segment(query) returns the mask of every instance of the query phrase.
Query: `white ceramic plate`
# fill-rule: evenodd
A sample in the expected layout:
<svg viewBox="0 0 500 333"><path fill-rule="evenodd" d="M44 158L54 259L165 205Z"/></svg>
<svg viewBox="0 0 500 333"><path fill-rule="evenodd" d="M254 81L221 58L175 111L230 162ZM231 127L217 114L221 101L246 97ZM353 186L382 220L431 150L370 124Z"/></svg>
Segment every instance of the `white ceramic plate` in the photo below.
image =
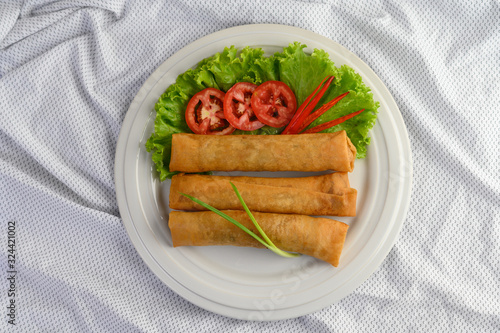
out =
<svg viewBox="0 0 500 333"><path fill-rule="evenodd" d="M240 319L261 320L274 320L296 317L319 310L338 301L350 293L374 272L391 249L404 222L410 199L412 176L412 159L407 132L399 110L388 90L371 69L352 53L333 41L312 32L293 27L277 25L248 25L223 30L200 39L180 50L161 65L147 80L133 101L123 123L118 142L115 163L115 179L118 204L125 227L135 247L150 269L169 287L184 298L201 307L219 314ZM295 41L308 45L307 51L317 48L326 50L337 66L347 64L361 74L365 83L372 88L374 98L380 102L379 117L371 133L371 142L366 159L355 161L355 170L350 176L351 186L358 189L358 212L356 218L336 218L350 225L340 264L338 268L307 256L291 259L285 259L263 249L229 247L195 247L173 248L167 223L169 210L168 201L170 181L160 183L149 153L145 150L145 143L153 131L155 102L176 77L205 58L223 50L227 45L261 47L270 55Z"/></svg>

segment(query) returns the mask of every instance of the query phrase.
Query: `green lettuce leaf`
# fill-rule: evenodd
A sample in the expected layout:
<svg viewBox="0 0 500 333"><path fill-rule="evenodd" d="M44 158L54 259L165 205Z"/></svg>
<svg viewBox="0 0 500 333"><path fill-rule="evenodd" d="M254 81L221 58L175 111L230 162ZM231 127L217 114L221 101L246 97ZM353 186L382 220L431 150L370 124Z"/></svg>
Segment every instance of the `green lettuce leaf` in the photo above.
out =
<svg viewBox="0 0 500 333"><path fill-rule="evenodd" d="M351 68L347 66L336 67L325 51L316 49L310 55L304 52L305 45L295 42L274 55L267 57L262 49L246 47L240 50L232 46L212 56L202 60L196 67L178 76L175 83L168 87L159 99L155 106L156 115L153 133L146 143L146 149L152 153L152 158L159 173L161 181L171 177L176 173L169 171L171 148L171 136L175 133L192 133L184 120L186 106L192 96L205 88L212 87L225 91L238 82L247 81L258 85L269 80L277 80L285 82L295 94L299 106L327 75L334 75L335 79L319 103L318 107L344 92L349 91L348 95L309 126L312 127L364 108L364 112L354 118L322 132L333 132L346 129L347 134L357 149L357 158L366 157L366 147L371 142L367 132L375 125L379 103L374 100L369 88L362 82L362 78ZM265 126L259 130L248 132L237 130L232 134L277 135L284 129Z"/></svg>

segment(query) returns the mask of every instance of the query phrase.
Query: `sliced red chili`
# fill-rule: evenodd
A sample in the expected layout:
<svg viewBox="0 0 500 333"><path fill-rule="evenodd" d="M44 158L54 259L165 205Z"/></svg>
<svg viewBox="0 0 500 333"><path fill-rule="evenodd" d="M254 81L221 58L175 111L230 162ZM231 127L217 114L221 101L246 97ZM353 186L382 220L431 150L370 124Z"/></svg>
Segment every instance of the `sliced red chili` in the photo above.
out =
<svg viewBox="0 0 500 333"><path fill-rule="evenodd" d="M320 132L327 129L342 123L351 118L352 118L357 115L364 111L366 109L362 109L360 110L352 113L334 120L321 124L305 131L302 133L315 133Z"/></svg>

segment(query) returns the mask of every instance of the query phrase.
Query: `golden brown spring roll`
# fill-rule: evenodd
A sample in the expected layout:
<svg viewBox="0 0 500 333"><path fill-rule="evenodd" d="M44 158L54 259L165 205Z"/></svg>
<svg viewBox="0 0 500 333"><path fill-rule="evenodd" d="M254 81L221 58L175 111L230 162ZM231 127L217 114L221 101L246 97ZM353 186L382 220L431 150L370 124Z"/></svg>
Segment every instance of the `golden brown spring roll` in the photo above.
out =
<svg viewBox="0 0 500 333"><path fill-rule="evenodd" d="M234 181L233 183L237 188L250 210L262 212L299 214L310 215L355 216L357 191L351 188L347 188L342 195L325 193L301 189L262 185ZM172 209L192 211L197 210L207 210L200 205L179 193L184 193L192 196L218 209L238 210L243 208L228 180L220 179L214 176L177 174L172 178L169 199L169 204Z"/></svg>
<svg viewBox="0 0 500 333"><path fill-rule="evenodd" d="M179 171L189 173L212 171L322 171L329 170L345 172L353 172L356 150L347 136L345 130L334 133L325 133L290 135L204 135L180 133L172 135L172 145L170 171Z"/></svg>
<svg viewBox="0 0 500 333"><path fill-rule="evenodd" d="M350 187L348 176L348 173L344 172L336 172L317 176L295 177L259 177L237 176L206 176L204 177L234 182L241 182L259 185L263 185L281 187L295 188L332 194L337 194L341 195L345 193L345 189Z"/></svg>
<svg viewBox="0 0 500 333"><path fill-rule="evenodd" d="M253 215L261 227L274 244L282 250L305 254L325 261L336 267L339 263L339 259L342 251L346 236L348 225L338 221L325 218L316 218L303 215L287 214L257 213ZM169 216L169 226L171 231L173 246L197 246L226 245L263 248L264 246L238 227L213 212L184 212L172 211ZM258 235L260 235L246 213L242 211L223 211L232 217Z"/></svg>

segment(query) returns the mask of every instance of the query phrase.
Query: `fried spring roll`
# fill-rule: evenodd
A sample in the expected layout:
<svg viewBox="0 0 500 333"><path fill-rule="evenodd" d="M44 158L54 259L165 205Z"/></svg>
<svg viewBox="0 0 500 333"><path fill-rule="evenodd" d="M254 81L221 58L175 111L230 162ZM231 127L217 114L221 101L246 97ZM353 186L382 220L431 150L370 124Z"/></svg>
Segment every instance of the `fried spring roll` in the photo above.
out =
<svg viewBox="0 0 500 333"><path fill-rule="evenodd" d="M357 191L347 187L341 195L325 193L302 189L253 184L235 181L233 183L237 188L250 210L262 212L299 214L310 215L355 216ZM172 177L169 199L169 204L172 209L191 211L207 209L180 194L184 193L192 196L220 210L236 210L243 209L228 179L218 179L218 177L202 175L187 175L179 174Z"/></svg>
<svg viewBox="0 0 500 333"><path fill-rule="evenodd" d="M261 213L255 212L254 216L263 230L275 245L282 250L305 254L325 261L336 267L339 263L339 259L342 251L346 236L348 225L338 221L325 218L316 218L303 215ZM213 212L184 212L172 211L169 216L169 227L171 231L173 246L199 246L226 245L261 248L265 247L238 227ZM242 211L223 211L258 235L260 235L246 213Z"/></svg>
<svg viewBox="0 0 500 333"><path fill-rule="evenodd" d="M172 135L172 145L170 171L177 171L189 173L212 171L322 171L329 170L345 172L353 172L356 149L347 136L345 130L333 133L325 133L290 135L204 135L180 133Z"/></svg>
<svg viewBox="0 0 500 333"><path fill-rule="evenodd" d="M302 177L259 177L237 176L205 176L203 177L234 182L242 182L251 184L281 187L295 188L332 194L337 194L341 195L345 193L345 189L350 187L348 176L348 173L344 172L336 172L323 175ZM193 175L183 175L189 177Z"/></svg>

